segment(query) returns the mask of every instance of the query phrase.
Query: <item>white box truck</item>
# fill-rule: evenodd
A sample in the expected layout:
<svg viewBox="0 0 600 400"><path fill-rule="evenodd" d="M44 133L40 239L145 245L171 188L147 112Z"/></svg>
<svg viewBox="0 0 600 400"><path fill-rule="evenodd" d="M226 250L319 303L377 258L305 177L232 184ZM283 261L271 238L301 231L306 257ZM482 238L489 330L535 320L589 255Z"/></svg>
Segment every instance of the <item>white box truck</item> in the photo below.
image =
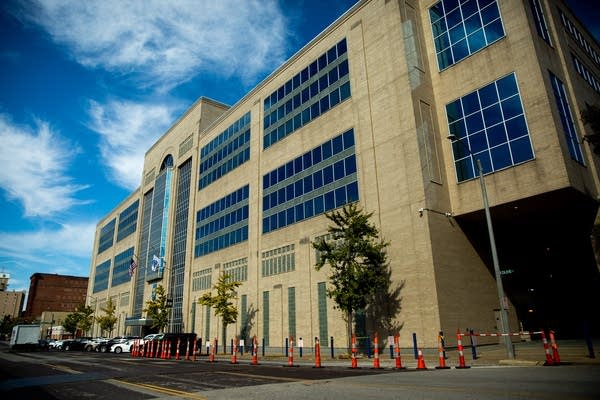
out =
<svg viewBox="0 0 600 400"><path fill-rule="evenodd" d="M10 350L23 349L36 349L39 343L41 332L41 327L38 323L34 325L15 325L12 330L12 334L10 340Z"/></svg>

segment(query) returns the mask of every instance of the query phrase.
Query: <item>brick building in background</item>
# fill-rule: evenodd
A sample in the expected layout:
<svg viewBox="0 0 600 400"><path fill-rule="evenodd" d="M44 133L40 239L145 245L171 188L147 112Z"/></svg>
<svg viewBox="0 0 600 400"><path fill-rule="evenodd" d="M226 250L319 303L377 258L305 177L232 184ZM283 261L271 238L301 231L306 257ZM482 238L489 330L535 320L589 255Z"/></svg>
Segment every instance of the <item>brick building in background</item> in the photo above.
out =
<svg viewBox="0 0 600 400"><path fill-rule="evenodd" d="M30 278L30 286L25 313L25 317L40 318L45 311L66 312L71 312L75 310L76 306L85 302L88 283L88 278L55 274L35 273Z"/></svg>

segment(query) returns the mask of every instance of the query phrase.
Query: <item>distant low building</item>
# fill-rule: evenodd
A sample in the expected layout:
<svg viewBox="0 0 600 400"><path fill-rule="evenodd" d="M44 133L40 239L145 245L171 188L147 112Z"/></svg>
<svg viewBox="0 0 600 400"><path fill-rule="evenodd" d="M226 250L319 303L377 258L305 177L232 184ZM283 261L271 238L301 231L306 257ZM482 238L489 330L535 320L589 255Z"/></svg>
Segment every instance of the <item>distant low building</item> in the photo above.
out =
<svg viewBox="0 0 600 400"><path fill-rule="evenodd" d="M0 317L3 318L7 315L11 316L13 318L19 317L23 308L26 292L24 291L16 291L0 291Z"/></svg>
<svg viewBox="0 0 600 400"><path fill-rule="evenodd" d="M36 319L41 319L44 312L70 312L74 311L78 304L85 304L88 281L88 277L80 277L64 275L39 273L34 273L30 279L30 285L25 316Z"/></svg>
<svg viewBox="0 0 600 400"><path fill-rule="evenodd" d="M4 318L7 314L13 318L19 317L22 311L26 294L26 291L7 291L10 278L10 273L0 272L0 318Z"/></svg>

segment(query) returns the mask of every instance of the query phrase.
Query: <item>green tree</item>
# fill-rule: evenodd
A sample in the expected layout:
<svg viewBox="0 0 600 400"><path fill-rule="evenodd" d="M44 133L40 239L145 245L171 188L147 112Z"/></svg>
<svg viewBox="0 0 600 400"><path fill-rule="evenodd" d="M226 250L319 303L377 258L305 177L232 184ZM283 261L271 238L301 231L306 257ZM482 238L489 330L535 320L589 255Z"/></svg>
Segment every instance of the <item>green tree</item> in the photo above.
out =
<svg viewBox="0 0 600 400"><path fill-rule="evenodd" d="M77 324L77 328L84 332L88 332L93 325L94 319L93 312L94 314L94 309L84 304L79 304L76 308L75 312L79 315L79 319Z"/></svg>
<svg viewBox="0 0 600 400"><path fill-rule="evenodd" d="M600 105L590 105L586 103L586 108L581 111L581 117L584 124L589 126L591 130L591 133L584 135L584 140L588 141L590 144L594 153L600 155ZM591 237L593 249L597 264L600 265L600 213L598 213L593 227Z"/></svg>
<svg viewBox="0 0 600 400"><path fill-rule="evenodd" d="M388 267L385 249L389 243L379 239L379 231L369 220L373 213L366 213L357 207L356 203L351 203L339 211L335 210L324 215L334 224L328 227L329 238L321 238L312 242L312 246L320 253L315 267L318 271L326 265L330 266L329 284L327 291L328 296L334 300L336 307L342 311L347 324L348 342L349 348L354 326L353 321L354 313L365 308L378 292L378 288L388 287L389 277L386 273Z"/></svg>
<svg viewBox="0 0 600 400"><path fill-rule="evenodd" d="M155 290L155 293L152 300L148 300L146 303L146 307L143 311L146 313L146 317L153 321L152 328L156 328L160 332L164 332L165 327L169 324L170 316L170 309L167 305L167 297L165 289L162 285L158 285Z"/></svg>
<svg viewBox="0 0 600 400"><path fill-rule="evenodd" d="M66 332L68 332L75 336L77 331L79 322L81 318L80 314L76 312L74 312L67 315L62 323L62 325Z"/></svg>
<svg viewBox="0 0 600 400"><path fill-rule="evenodd" d="M112 337L112 332L117 319L116 315L115 317L116 305L111 301L113 300L109 298L106 306L101 308L101 310L104 314L100 316L96 317L96 321L100 326L102 332L109 332Z"/></svg>
<svg viewBox="0 0 600 400"><path fill-rule="evenodd" d="M215 314L221 317L222 321L222 342L225 349L226 341L226 330L228 325L237 322L238 311L237 308L231 301L237 298L236 288L240 286L241 282L236 281L227 273L223 272L219 277L218 282L212 287L217 293L214 297L211 292L205 293L197 302L202 305L206 305L215 309Z"/></svg>
<svg viewBox="0 0 600 400"><path fill-rule="evenodd" d="M600 155L600 105L591 105L586 103L586 108L581 111L581 116L583 123L591 128L591 133L584 135L584 140L586 140L591 144L593 152Z"/></svg>

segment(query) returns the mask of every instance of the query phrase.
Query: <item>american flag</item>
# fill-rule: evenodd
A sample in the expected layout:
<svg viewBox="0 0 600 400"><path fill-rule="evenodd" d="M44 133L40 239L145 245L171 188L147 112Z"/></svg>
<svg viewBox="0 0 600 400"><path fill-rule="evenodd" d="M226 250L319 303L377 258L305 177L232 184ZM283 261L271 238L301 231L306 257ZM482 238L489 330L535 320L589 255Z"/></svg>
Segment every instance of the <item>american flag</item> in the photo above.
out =
<svg viewBox="0 0 600 400"><path fill-rule="evenodd" d="M132 277L137 266L137 264L133 258L132 257L128 270L129 276Z"/></svg>

